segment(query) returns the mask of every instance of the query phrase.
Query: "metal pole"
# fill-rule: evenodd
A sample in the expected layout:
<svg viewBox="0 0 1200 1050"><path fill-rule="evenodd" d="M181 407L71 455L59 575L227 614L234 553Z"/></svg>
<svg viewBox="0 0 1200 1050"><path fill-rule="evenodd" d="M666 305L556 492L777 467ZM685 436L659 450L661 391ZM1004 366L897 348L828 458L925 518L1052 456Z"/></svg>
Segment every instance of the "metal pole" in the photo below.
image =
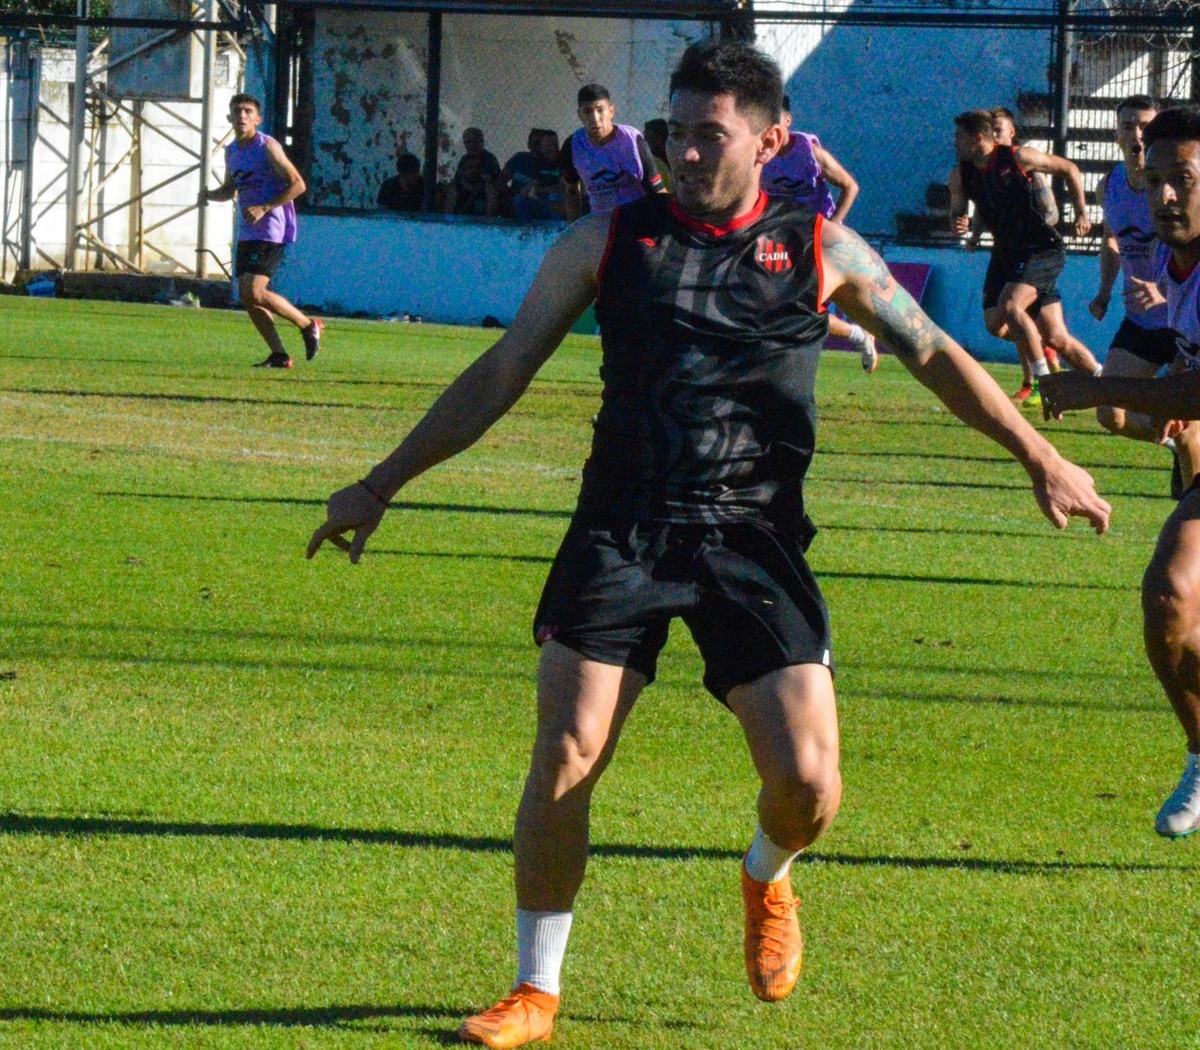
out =
<svg viewBox="0 0 1200 1050"><path fill-rule="evenodd" d="M442 16L440 12L431 12L428 17L427 96L426 103L423 211L430 212L435 210L438 171L440 116L440 97L442 54Z"/></svg>
<svg viewBox="0 0 1200 1050"><path fill-rule="evenodd" d="M29 87L24 178L22 189L22 214L21 269L28 271L32 262L33 216L35 157L38 136L39 102L42 83L42 53L40 47L36 50L31 42L23 42L23 54L27 54L29 63Z"/></svg>
<svg viewBox="0 0 1200 1050"><path fill-rule="evenodd" d="M196 277L207 278L208 266L208 244L207 201L204 194L207 189L212 133L212 102L215 91L215 78L217 30L205 30L204 40L202 106L200 127L199 204L197 216ZM206 7L206 19L211 23L217 20L217 0L208 0Z"/></svg>
<svg viewBox="0 0 1200 1050"><path fill-rule="evenodd" d="M66 242L64 265L67 270L75 269L78 234L78 208L81 183L80 179L86 115L87 67L89 52L88 28L83 24L76 27L76 63L68 158L66 201ZM89 15L89 0L77 0L77 16L86 19Z"/></svg>
<svg viewBox="0 0 1200 1050"><path fill-rule="evenodd" d="M1056 47L1054 58L1055 80L1053 97L1054 101L1054 111L1052 115L1053 135L1053 151L1055 155L1065 157L1067 150L1070 104L1072 33L1069 23L1071 0L1059 0L1058 7L1059 20L1054 39Z"/></svg>

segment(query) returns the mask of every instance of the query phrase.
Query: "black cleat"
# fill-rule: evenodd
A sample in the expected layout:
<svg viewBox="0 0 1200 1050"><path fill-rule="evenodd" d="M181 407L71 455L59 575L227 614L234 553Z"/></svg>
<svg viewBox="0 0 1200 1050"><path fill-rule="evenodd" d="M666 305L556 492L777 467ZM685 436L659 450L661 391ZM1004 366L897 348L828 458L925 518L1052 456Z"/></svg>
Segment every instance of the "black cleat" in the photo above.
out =
<svg viewBox="0 0 1200 1050"><path fill-rule="evenodd" d="M1180 459L1178 453L1173 451L1173 462L1170 481L1170 492L1171 498L1177 501L1181 500L1184 494L1185 489L1182 476Z"/></svg>
<svg viewBox="0 0 1200 1050"><path fill-rule="evenodd" d="M293 362L290 356L273 354L266 359L253 365L254 368L268 368L291 369L293 366Z"/></svg>
<svg viewBox="0 0 1200 1050"><path fill-rule="evenodd" d="M306 328L302 330L302 334L306 355L306 360L311 361L318 355L320 348L320 341L324 326L321 320L314 318Z"/></svg>

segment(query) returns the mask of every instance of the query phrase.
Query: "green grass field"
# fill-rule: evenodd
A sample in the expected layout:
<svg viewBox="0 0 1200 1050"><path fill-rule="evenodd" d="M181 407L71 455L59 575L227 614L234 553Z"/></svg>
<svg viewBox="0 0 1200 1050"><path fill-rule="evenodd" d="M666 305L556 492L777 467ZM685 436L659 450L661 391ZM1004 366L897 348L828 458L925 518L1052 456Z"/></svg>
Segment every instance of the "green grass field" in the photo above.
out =
<svg viewBox="0 0 1200 1050"><path fill-rule="evenodd" d="M0 1045L16 1047L430 1047L448 1044L462 1014L491 1004L514 976L509 835L532 736L532 611L574 500L598 392L596 340L572 336L514 411L474 449L407 487L356 568L334 551L303 560L327 496L378 460L491 336L476 330L331 320L320 359L286 374L250 371L264 351L242 314L7 298L0 301L0 464L3 481L0 694ZM1138 582L1168 509L1166 453L1102 435L1084 415L1047 427L1062 450L1091 469L1115 509L1110 535L1054 531L1038 515L1022 473L1001 451L957 423L890 358L867 380L852 355L827 355L821 368L822 446L810 479L810 512L822 530L810 552L834 615L846 798L838 822L794 871L806 934L805 976L788 1002L768 1007L751 998L742 974L738 860L752 830L755 781L734 720L703 692L691 639L678 627L595 801L592 867L578 906L555 1045L579 1048L1199 1047L1200 841L1167 842L1152 834L1152 816L1182 770L1183 739L1141 654ZM1016 368L995 368L1005 388L1016 386Z"/></svg>

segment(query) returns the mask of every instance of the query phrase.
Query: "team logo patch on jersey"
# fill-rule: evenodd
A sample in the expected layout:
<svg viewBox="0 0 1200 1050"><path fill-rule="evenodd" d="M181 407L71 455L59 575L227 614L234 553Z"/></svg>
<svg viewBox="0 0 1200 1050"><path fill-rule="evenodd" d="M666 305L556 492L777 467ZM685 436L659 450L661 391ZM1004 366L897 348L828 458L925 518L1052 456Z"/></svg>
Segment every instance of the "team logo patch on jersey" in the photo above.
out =
<svg viewBox="0 0 1200 1050"><path fill-rule="evenodd" d="M755 260L769 272L776 273L792 269L793 265L785 245L771 240L765 236L757 238Z"/></svg>

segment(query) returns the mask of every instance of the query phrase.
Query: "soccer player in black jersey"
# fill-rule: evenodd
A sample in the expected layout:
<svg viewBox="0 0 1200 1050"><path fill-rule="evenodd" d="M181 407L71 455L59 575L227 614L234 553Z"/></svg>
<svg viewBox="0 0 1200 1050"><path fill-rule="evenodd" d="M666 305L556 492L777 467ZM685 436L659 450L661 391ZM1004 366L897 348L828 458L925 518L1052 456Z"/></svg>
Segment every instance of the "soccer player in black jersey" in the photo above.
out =
<svg viewBox="0 0 1200 1050"><path fill-rule="evenodd" d="M1020 355L1029 360L1035 380L1049 372L1044 346L1051 343L1073 367L1094 374L1099 370L1094 356L1066 327L1056 282L1066 260L1062 238L1046 220L1032 175L1039 173L1062 176L1070 186L1075 212L1075 232L1082 237L1091 230L1081 173L1071 161L1024 146L1004 146L996 142L993 113L976 109L955 117L954 147L959 162L949 175L951 227L961 236L969 234L968 200L975 205L977 217L993 235L993 247L983 290L984 320L991 334L1015 342Z"/></svg>
<svg viewBox="0 0 1200 1050"><path fill-rule="evenodd" d="M570 227L548 253L510 329L445 391L398 448L357 483L334 493L307 550L311 558L327 539L357 562L390 501L407 481L474 443L511 408L593 297L602 337L604 394L577 509L548 578L533 626L540 645L537 734L515 828L518 964L515 988L494 1007L463 1022L459 1038L493 1047L513 1047L549 1038L559 1001L559 972L587 859L590 798L638 695L652 680L670 619L683 617L704 656L706 686L738 718L759 777L758 823L742 866L746 968L754 995L772 1001L790 994L801 968L801 938L789 871L793 858L831 825L840 801L839 744L826 607L803 553L811 534L801 485L815 446L814 382L829 299L889 344L907 368L962 420L999 443L1027 469L1041 510L1061 529L1076 514L1103 532L1110 512L1086 472L1063 459L1024 419L986 372L929 320L861 237L799 205L761 193L758 176L782 143L780 71L771 59L744 43L704 43L688 48L671 78L669 145L675 196L654 196L617 208L610 221L588 216Z"/></svg>

